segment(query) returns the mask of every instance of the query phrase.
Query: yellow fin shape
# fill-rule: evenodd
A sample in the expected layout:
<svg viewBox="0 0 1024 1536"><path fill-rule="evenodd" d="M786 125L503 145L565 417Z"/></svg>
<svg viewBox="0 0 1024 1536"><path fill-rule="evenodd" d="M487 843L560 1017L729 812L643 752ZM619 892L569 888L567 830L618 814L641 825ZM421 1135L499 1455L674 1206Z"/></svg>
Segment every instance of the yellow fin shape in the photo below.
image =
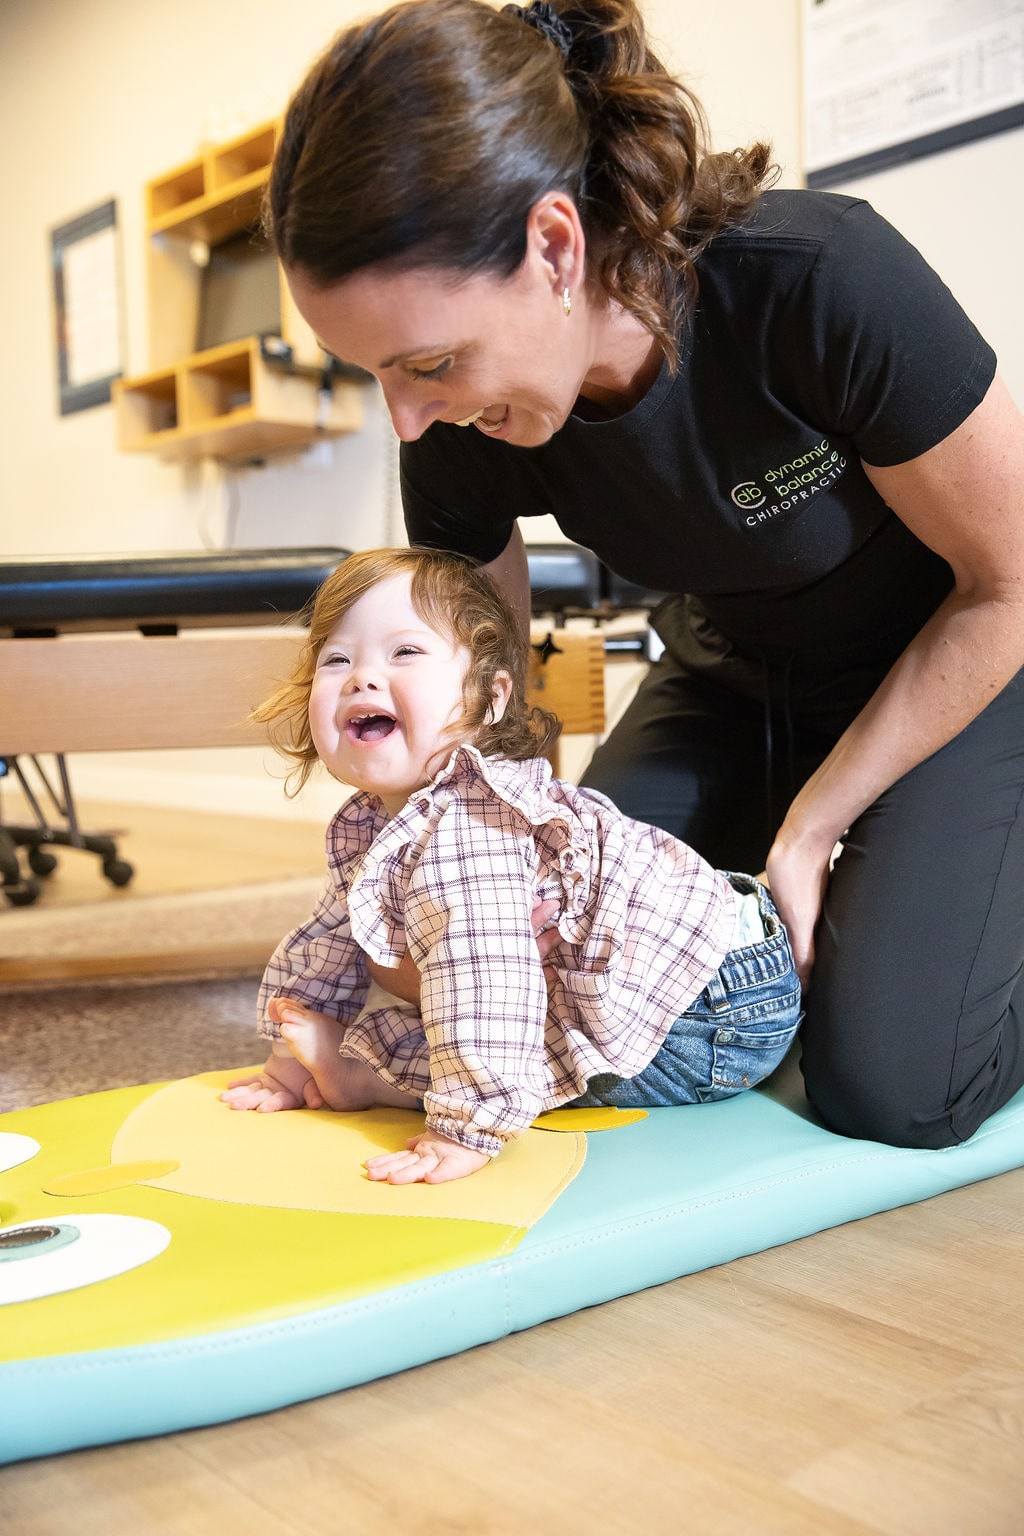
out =
<svg viewBox="0 0 1024 1536"><path fill-rule="evenodd" d="M597 1132L622 1127L647 1118L647 1111L643 1109L619 1109L612 1107L591 1108L562 1108L544 1112L532 1124L533 1129L562 1132Z"/></svg>
<svg viewBox="0 0 1024 1536"><path fill-rule="evenodd" d="M175 1159L114 1162L108 1165L55 1177L43 1186L44 1193L64 1197L76 1198L103 1193L163 1177L178 1170L181 1165Z"/></svg>

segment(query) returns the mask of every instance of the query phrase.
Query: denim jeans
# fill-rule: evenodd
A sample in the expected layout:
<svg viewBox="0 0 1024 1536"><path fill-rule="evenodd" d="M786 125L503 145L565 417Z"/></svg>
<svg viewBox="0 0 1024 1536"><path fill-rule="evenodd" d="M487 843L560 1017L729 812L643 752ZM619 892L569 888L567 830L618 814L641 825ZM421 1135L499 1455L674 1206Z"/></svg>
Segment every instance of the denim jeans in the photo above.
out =
<svg viewBox="0 0 1024 1536"><path fill-rule="evenodd" d="M726 872L726 877L738 892L755 891L766 935L765 940L730 952L699 996L672 1025L657 1054L644 1070L631 1080L604 1073L589 1080L586 1092L571 1103L578 1107L614 1106L620 1108L652 1107L708 1102L733 1096L763 1081L784 1058L801 1021L800 990L787 935L766 888L750 876Z"/></svg>

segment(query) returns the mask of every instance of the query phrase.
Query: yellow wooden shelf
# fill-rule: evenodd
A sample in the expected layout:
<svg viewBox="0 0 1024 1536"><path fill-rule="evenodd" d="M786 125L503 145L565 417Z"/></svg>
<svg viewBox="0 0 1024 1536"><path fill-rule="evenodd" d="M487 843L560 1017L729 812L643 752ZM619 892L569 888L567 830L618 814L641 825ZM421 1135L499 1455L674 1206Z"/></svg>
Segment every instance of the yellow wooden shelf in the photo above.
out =
<svg viewBox="0 0 1024 1536"><path fill-rule="evenodd" d="M319 424L310 412L311 380L282 371L262 357L258 338L250 338L188 356L173 367L131 379L115 381L113 389L121 450L154 452L167 459L183 459L204 456L227 459L250 458L307 444L317 437L356 430L362 422L361 401L356 386L335 390L323 421Z"/></svg>
<svg viewBox="0 0 1024 1536"><path fill-rule="evenodd" d="M149 300L149 372L116 382L113 393L119 448L128 451L155 452L166 458L250 458L307 445L318 437L354 431L362 425L361 387L336 381L328 410L321 420L317 373L323 358L320 348L296 309L280 267L259 247L256 227L280 129L276 118L201 154L146 184L145 194ZM212 251L232 240L245 254L267 274L271 314L260 329L280 336L297 370L292 372L263 358L258 335L241 336L218 346L195 350L202 329L204 273ZM252 244L237 239L252 231Z"/></svg>
<svg viewBox="0 0 1024 1536"><path fill-rule="evenodd" d="M146 187L147 230L150 235L169 232L213 243L251 224L258 212L262 190L268 180L281 124L275 119L221 146L212 147L196 158L149 182Z"/></svg>
<svg viewBox="0 0 1024 1536"><path fill-rule="evenodd" d="M148 234L171 234L192 240L200 240L212 246L237 233L240 229L257 222L267 174L255 171L250 176L235 184L228 194L214 191L148 220Z"/></svg>

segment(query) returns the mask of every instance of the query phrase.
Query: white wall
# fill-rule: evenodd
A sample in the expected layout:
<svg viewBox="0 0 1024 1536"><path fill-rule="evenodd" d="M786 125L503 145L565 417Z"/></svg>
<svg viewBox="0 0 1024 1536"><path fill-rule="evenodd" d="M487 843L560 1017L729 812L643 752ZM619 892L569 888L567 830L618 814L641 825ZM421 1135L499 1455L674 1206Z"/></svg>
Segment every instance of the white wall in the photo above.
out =
<svg viewBox="0 0 1024 1536"><path fill-rule="evenodd" d="M233 476L233 485L214 467L167 465L149 455L117 453L109 405L62 418L57 414L49 230L112 196L117 198L123 258L126 330L125 365L129 374L147 370L147 339L142 190L144 182L194 155L204 142L225 139L279 112L315 52L360 8L350 0L309 0L295 7L269 0L103 0L5 0L0 9L0 126L7 146L0 310L5 367L0 383L4 445L0 463L0 550L10 554L177 549L220 543L229 512L241 543L373 543L392 530L383 520L390 433L373 415L367 432L334 444L326 462L269 468L261 485L251 471ZM279 528L268 528L265 499L270 486L280 506Z"/></svg>

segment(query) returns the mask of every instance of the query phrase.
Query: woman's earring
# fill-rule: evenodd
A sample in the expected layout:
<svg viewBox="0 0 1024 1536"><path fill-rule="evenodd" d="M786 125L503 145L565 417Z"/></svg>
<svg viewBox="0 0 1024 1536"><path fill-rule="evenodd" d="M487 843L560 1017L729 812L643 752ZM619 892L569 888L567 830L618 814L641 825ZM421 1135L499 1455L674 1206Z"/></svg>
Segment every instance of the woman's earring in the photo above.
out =
<svg viewBox="0 0 1024 1536"><path fill-rule="evenodd" d="M561 299L564 312L567 317L571 313L572 305L572 298L568 286L563 287Z"/></svg>

